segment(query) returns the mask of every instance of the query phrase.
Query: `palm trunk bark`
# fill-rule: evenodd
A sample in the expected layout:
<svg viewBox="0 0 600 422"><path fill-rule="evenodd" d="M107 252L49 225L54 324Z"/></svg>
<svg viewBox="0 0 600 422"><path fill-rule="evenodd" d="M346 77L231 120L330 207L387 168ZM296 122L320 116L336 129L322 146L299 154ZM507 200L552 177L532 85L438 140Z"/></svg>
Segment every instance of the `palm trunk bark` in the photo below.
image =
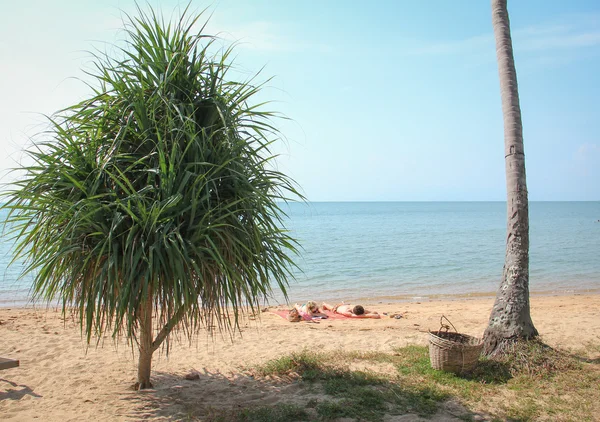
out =
<svg viewBox="0 0 600 422"><path fill-rule="evenodd" d="M153 344L152 315L152 296L149 292L145 303L141 305L139 320L139 351L138 374L138 380L136 387L141 390L142 389L153 388L150 380L152 356L154 351Z"/></svg>
<svg viewBox="0 0 600 422"><path fill-rule="evenodd" d="M489 324L484 334L484 354L491 356L502 353L506 345L518 339L529 339L537 336L538 332L534 326L530 314L529 291L529 237L528 194L527 190L521 114L507 5L507 0L492 0L492 19L495 37L504 122L505 160L507 195L507 236L505 261L502 279L489 320Z"/></svg>

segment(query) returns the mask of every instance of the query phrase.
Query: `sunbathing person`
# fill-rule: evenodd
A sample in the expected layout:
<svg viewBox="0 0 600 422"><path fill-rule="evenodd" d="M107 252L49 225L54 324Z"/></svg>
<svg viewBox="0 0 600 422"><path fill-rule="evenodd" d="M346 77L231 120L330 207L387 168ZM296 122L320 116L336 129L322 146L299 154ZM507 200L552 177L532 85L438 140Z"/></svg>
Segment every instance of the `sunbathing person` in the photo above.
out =
<svg viewBox="0 0 600 422"><path fill-rule="evenodd" d="M302 305L295 304L294 307L302 317L304 319L310 319L314 317L327 318L327 315L322 312L321 311L315 301L309 301Z"/></svg>
<svg viewBox="0 0 600 422"><path fill-rule="evenodd" d="M296 308L292 308L289 312L287 316L287 320L290 322L299 322L303 319L299 312Z"/></svg>
<svg viewBox="0 0 600 422"><path fill-rule="evenodd" d="M366 310L363 306L359 305L353 305L343 303L333 306L324 302L322 306L324 310L330 310L335 313L343 315L347 317L356 318L370 318L377 319L381 318L378 312Z"/></svg>

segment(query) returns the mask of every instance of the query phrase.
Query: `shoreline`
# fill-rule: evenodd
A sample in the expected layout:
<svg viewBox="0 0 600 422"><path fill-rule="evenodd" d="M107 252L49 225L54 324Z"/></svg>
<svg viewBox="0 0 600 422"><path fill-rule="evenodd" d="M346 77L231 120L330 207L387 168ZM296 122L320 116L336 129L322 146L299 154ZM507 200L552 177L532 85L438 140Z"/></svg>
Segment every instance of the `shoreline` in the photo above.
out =
<svg viewBox="0 0 600 422"><path fill-rule="evenodd" d="M421 302L444 301L456 301L474 299L494 299L496 296L496 292L473 292L475 293L455 294L434 294L418 296L412 295L405 295L385 296L369 298L359 298L354 301L362 301L369 304L380 303L402 303ZM598 289L566 289L562 291L547 290L535 291L530 291L530 298L535 297L570 296L575 296L600 295L600 288Z"/></svg>
<svg viewBox="0 0 600 422"><path fill-rule="evenodd" d="M319 302L337 302L343 300L348 302L361 303L369 305L386 304L390 305L395 304L422 302L457 301L475 299L494 299L496 296L496 292L473 292L461 294L457 293L451 294L431 294L415 295L411 294L397 295L389 295L370 297L369 296L344 298L336 297L327 297L315 301ZM566 289L558 291L554 290L540 290L530 291L530 298L539 297L600 295L600 288L596 289ZM60 303L55 303L51 305L46 302L39 302L35 304L30 301L4 301L0 300L0 310L11 309L29 309L36 310L61 308ZM260 307L280 307L289 305L274 298L269 303L265 303ZM304 298L290 299L289 304L310 300L315 300L314 298L308 297Z"/></svg>

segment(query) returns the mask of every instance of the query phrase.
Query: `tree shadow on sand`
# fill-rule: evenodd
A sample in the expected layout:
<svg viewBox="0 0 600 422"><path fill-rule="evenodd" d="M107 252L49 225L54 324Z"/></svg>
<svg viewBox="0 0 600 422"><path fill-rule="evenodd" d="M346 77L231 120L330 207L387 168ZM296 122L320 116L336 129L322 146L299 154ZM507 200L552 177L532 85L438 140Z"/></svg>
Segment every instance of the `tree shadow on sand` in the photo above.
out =
<svg viewBox="0 0 600 422"><path fill-rule="evenodd" d="M160 372L153 375L154 389L127 394L123 399L131 402L133 410L128 416L136 419L163 418L175 420L230 421L323 421L341 418L356 418L367 421L381 420L386 415L413 415L415 420L439 420L471 420L482 416L467 410L455 397L424 387L418 390L380 379L372 379L354 371L330 373L314 378L294 374L279 376L262 376L249 373L226 374L204 371L194 373L198 379L188 381L184 375Z"/></svg>
<svg viewBox="0 0 600 422"><path fill-rule="evenodd" d="M186 379L184 374L177 374L161 372L153 372L152 381L156 388L139 391L132 391L121 399L132 402L134 408L132 416L137 419L142 419L154 417L163 417L176 420L218 420L220 414L234 412L249 407L273 405L283 400L287 397L295 397L301 390L297 380L258 379L249 374L225 374L217 372L204 371L191 371L196 379L190 380Z"/></svg>
<svg viewBox="0 0 600 422"><path fill-rule="evenodd" d="M4 379L0 378L0 381L10 384L13 387L18 387L18 389L9 388L5 391L0 391L0 401L7 400L19 400L27 395L38 398L41 398L42 396L36 393L29 387L25 385L20 385L11 381Z"/></svg>

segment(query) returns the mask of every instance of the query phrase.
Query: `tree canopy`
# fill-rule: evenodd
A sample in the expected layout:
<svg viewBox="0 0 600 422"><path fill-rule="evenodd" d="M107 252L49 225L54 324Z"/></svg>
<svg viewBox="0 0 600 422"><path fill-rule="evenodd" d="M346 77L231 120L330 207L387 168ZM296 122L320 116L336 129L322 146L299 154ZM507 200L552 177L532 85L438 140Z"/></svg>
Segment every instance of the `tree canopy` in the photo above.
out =
<svg viewBox="0 0 600 422"><path fill-rule="evenodd" d="M263 85L249 80L239 82L230 77L232 48L218 49L213 36L204 34L204 26L198 25L203 13L192 15L187 8L177 22L167 22L152 10L145 12L138 7L138 17L126 17L126 43L113 54L95 54L91 97L51 116L51 129L27 151L34 163L20 169L26 174L5 194L7 218L16 240L15 257L27 261L25 272L34 274L33 298L62 301L63 311L76 310L88 341L107 332L136 339L142 355L150 356L177 325L190 334L202 325L234 330L243 311L254 309L272 293L272 283L285 293L296 243L284 229L281 202L300 197L292 180L277 170L270 145L282 137L272 122L275 115L253 100ZM149 360L146 377L138 374L141 389L149 385Z"/></svg>

